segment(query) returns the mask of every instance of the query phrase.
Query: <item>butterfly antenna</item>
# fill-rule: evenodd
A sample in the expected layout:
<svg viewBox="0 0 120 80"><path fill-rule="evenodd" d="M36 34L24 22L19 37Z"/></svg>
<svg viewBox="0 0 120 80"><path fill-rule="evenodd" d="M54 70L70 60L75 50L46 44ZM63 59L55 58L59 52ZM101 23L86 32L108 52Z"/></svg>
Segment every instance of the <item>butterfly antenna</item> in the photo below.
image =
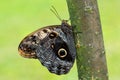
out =
<svg viewBox="0 0 120 80"><path fill-rule="evenodd" d="M51 9L50 9L56 16L61 22L62 20L59 15L57 11L54 6L50 6L53 8Z"/></svg>

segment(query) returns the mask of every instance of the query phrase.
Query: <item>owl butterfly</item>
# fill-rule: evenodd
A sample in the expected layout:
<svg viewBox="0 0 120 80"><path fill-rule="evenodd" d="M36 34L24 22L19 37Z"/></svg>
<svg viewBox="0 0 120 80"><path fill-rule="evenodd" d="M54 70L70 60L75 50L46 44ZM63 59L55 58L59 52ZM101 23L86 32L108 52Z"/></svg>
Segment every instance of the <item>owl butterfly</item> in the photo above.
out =
<svg viewBox="0 0 120 80"><path fill-rule="evenodd" d="M54 25L45 27L37 30L33 32L24 38L19 45L18 50L21 56L26 57L24 58L29 58L38 59L41 63L43 66L47 67L48 70L52 73L54 73L58 75L65 74L69 72L72 67L76 56L76 52L74 42L72 30L72 27L68 24L66 20L62 20L62 21L61 25Z"/></svg>

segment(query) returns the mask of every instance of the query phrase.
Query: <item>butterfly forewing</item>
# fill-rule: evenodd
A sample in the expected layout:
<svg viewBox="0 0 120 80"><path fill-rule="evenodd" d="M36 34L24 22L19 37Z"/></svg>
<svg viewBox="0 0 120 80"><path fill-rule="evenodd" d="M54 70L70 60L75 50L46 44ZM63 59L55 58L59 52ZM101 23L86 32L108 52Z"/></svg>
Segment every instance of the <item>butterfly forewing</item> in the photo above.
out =
<svg viewBox="0 0 120 80"><path fill-rule="evenodd" d="M61 26L59 25L55 25L51 26L48 26L37 30L31 33L23 39L19 45L18 50L21 56L22 56L26 58L37 58L35 51L40 42L41 41L46 37L47 37L50 32L53 31L53 27L56 28Z"/></svg>

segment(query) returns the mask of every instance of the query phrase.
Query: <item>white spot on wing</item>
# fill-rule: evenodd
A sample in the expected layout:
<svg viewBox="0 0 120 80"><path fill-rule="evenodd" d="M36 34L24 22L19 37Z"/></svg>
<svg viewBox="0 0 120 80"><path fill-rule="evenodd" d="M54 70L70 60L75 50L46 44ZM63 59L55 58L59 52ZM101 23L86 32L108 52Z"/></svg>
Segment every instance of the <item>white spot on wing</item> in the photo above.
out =
<svg viewBox="0 0 120 80"><path fill-rule="evenodd" d="M42 31L41 31L37 34L39 34L39 38L42 39L44 39L47 35L47 33L45 33Z"/></svg>
<svg viewBox="0 0 120 80"><path fill-rule="evenodd" d="M46 33L42 30L34 34L35 36L39 36L37 37L41 40L45 38L51 31L50 29L46 29L47 31L47 33Z"/></svg>

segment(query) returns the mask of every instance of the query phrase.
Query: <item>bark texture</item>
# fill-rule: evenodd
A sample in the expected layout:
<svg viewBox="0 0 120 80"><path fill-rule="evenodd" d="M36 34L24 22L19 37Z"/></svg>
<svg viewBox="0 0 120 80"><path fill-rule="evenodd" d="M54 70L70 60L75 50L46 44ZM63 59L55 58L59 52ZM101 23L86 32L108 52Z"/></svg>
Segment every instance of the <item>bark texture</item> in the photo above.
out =
<svg viewBox="0 0 120 80"><path fill-rule="evenodd" d="M68 5L68 9L69 9L71 23L73 27L75 41L77 53L77 62L78 74L79 80L108 80L108 77L107 66L105 54L104 43L103 39L101 26L99 13L98 9L97 0L66 0Z"/></svg>

